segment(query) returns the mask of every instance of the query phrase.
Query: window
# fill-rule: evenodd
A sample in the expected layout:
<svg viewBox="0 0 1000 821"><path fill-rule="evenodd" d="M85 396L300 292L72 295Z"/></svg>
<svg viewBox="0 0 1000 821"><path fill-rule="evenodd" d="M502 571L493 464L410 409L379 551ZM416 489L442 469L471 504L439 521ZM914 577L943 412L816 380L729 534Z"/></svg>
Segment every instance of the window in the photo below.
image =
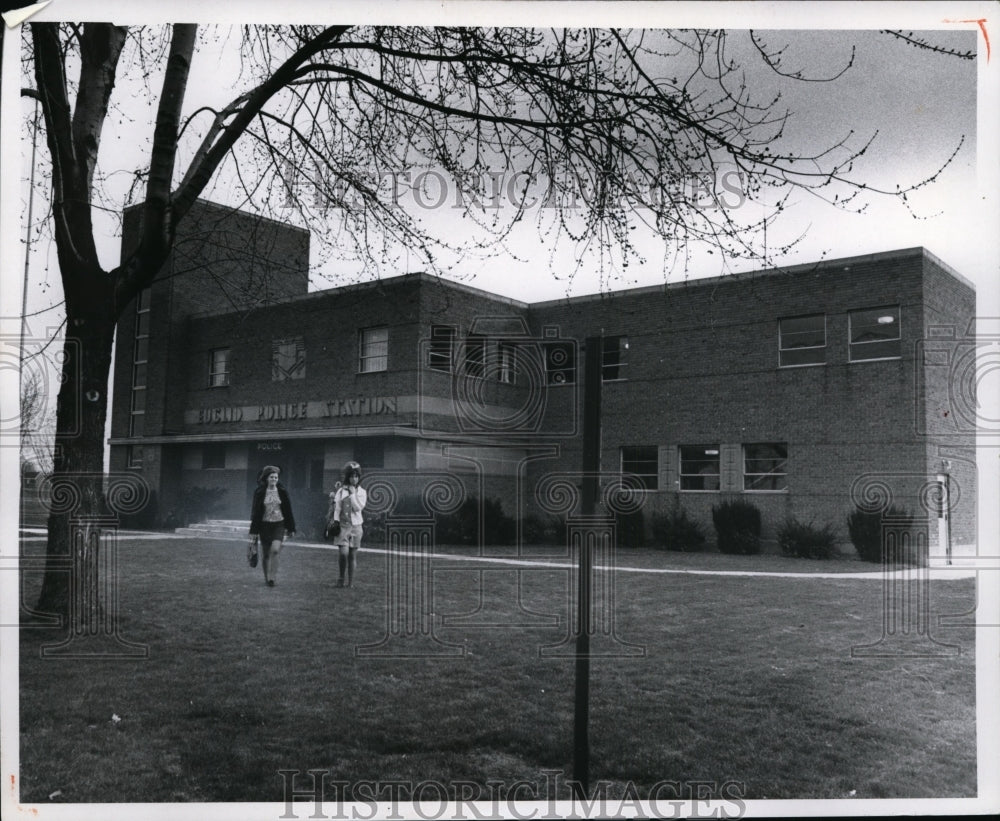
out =
<svg viewBox="0 0 1000 821"><path fill-rule="evenodd" d="M744 479L743 486L745 491L787 491L787 444L783 443L744 444Z"/></svg>
<svg viewBox="0 0 1000 821"><path fill-rule="evenodd" d="M433 325L431 329L431 336L428 351L428 358L427 367L431 369L451 373L454 366L454 347L457 330L454 326Z"/></svg>
<svg viewBox="0 0 1000 821"><path fill-rule="evenodd" d="M658 477L659 473L658 458L658 446L625 446L620 449L621 463L621 472L634 474L641 480L643 490L654 491L658 489Z"/></svg>
<svg viewBox="0 0 1000 821"><path fill-rule="evenodd" d="M463 365L465 375L479 377L485 376L486 362L486 349L487 341L484 336L470 333L466 339Z"/></svg>
<svg viewBox="0 0 1000 821"><path fill-rule="evenodd" d="M141 290L136 299L136 321L130 405L129 435L136 437L144 435L144 422L149 342L150 288ZM132 465L132 455L128 456L130 467L142 467L141 446L138 450L138 464Z"/></svg>
<svg viewBox="0 0 1000 821"><path fill-rule="evenodd" d="M202 469L221 469L225 468L225 444L205 444L202 449Z"/></svg>
<svg viewBox="0 0 1000 821"><path fill-rule="evenodd" d="M602 381L608 381L624 379L625 375L624 371L627 364L627 354L629 345L627 336L611 336L602 338Z"/></svg>
<svg viewBox="0 0 1000 821"><path fill-rule="evenodd" d="M516 365L517 357L517 347L512 343L502 341L498 343L497 352L497 378L500 383L512 385L516 383L516 379L517 369Z"/></svg>
<svg viewBox="0 0 1000 821"><path fill-rule="evenodd" d="M779 319L779 367L826 364L826 319L824 314Z"/></svg>
<svg viewBox="0 0 1000 821"><path fill-rule="evenodd" d="M135 437L144 435L144 426L145 404L146 392L144 388L137 388L133 387L131 398L129 435Z"/></svg>
<svg viewBox="0 0 1000 821"><path fill-rule="evenodd" d="M143 447L140 445L129 445L126 450L127 468L142 468L143 464Z"/></svg>
<svg viewBox="0 0 1000 821"><path fill-rule="evenodd" d="M359 347L359 373L365 373L387 371L388 349L388 328L384 326L364 329L360 330Z"/></svg>
<svg viewBox="0 0 1000 821"><path fill-rule="evenodd" d="M852 311L849 316L850 322L850 361L856 361L895 358L900 357L900 323L898 306Z"/></svg>
<svg viewBox="0 0 1000 821"><path fill-rule="evenodd" d="M718 491L720 487L720 452L719 445L713 445L680 446L680 459L679 474L681 490L698 491Z"/></svg>
<svg viewBox="0 0 1000 821"><path fill-rule="evenodd" d="M229 372L230 348L214 349L210 352L209 375L209 386L214 387L229 386Z"/></svg>
<svg viewBox="0 0 1000 821"><path fill-rule="evenodd" d="M301 337L275 340L272 343L272 381L283 381L297 379L303 379L305 375L305 353L304 342Z"/></svg>
<svg viewBox="0 0 1000 821"><path fill-rule="evenodd" d="M576 350L573 341L545 342L545 357L547 381L549 385L558 384L574 384L576 379Z"/></svg>

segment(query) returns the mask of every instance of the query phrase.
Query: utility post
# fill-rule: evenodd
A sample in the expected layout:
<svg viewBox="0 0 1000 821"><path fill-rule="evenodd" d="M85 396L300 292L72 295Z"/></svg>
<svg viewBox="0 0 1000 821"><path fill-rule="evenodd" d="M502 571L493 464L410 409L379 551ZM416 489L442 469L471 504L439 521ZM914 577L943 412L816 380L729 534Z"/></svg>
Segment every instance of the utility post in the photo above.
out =
<svg viewBox="0 0 1000 821"><path fill-rule="evenodd" d="M593 585L593 540L585 538L580 546L579 556L574 718L574 780L582 785L585 795L589 795L589 763L590 759L589 726L590 639L594 628L591 608ZM601 435L602 343L601 337L588 337L584 345L583 448L583 480L581 504L581 515L585 517L594 517L600 490L599 483Z"/></svg>

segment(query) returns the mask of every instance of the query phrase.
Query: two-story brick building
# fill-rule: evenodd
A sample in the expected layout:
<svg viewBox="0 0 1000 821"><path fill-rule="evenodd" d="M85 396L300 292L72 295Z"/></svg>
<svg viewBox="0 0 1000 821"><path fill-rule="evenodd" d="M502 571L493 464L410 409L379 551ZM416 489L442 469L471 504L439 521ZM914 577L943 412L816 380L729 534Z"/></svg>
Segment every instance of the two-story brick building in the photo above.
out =
<svg viewBox="0 0 1000 821"><path fill-rule="evenodd" d="M603 484L626 474L652 515L677 504L710 527L711 507L726 498L747 498L761 509L767 538L786 517L834 525L846 543L845 517L857 502L872 503L883 495L927 519L933 546L945 532L956 546L975 541L974 367L969 356L976 293L969 283L921 248L541 303L520 302L420 273L308 292L308 235L281 224L204 203L182 229L174 253L154 284L119 323L112 414L111 469L140 471L155 492L154 516L162 520L182 506L185 493L218 493L218 515L245 518L258 467L277 463L294 496L315 515L346 459L354 459L404 492L429 474L459 477L470 497L498 499L511 516L544 510L553 477L580 478L583 462L584 361L600 357L600 470ZM939 530L940 495L947 485L952 516ZM134 238L137 212L128 213L124 243Z"/></svg>

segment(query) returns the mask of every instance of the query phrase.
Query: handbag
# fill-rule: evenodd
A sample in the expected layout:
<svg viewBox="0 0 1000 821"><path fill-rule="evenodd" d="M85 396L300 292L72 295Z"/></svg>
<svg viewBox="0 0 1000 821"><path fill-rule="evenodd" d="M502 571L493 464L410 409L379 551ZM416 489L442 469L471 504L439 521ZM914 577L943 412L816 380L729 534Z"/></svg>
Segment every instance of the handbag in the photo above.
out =
<svg viewBox="0 0 1000 821"><path fill-rule="evenodd" d="M340 533L341 527L339 520L335 520L328 524L324 533L325 539L332 540L338 537Z"/></svg>
<svg viewBox="0 0 1000 821"><path fill-rule="evenodd" d="M256 568L258 564L258 549L259 537L255 534L249 541L247 547L247 559L248 563L251 568Z"/></svg>

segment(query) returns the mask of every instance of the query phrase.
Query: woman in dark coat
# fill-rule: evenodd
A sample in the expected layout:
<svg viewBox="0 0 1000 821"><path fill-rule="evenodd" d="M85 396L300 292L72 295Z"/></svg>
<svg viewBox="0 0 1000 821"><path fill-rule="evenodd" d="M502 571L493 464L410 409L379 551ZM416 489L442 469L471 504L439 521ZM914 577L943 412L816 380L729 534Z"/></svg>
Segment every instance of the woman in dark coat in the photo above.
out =
<svg viewBox="0 0 1000 821"><path fill-rule="evenodd" d="M285 538L293 536L295 531L295 524L289 495L279 480L280 469L273 466L265 466L258 475L258 486L253 496L251 511L250 534L259 536L261 546L262 566L267 585L274 587L280 552Z"/></svg>

